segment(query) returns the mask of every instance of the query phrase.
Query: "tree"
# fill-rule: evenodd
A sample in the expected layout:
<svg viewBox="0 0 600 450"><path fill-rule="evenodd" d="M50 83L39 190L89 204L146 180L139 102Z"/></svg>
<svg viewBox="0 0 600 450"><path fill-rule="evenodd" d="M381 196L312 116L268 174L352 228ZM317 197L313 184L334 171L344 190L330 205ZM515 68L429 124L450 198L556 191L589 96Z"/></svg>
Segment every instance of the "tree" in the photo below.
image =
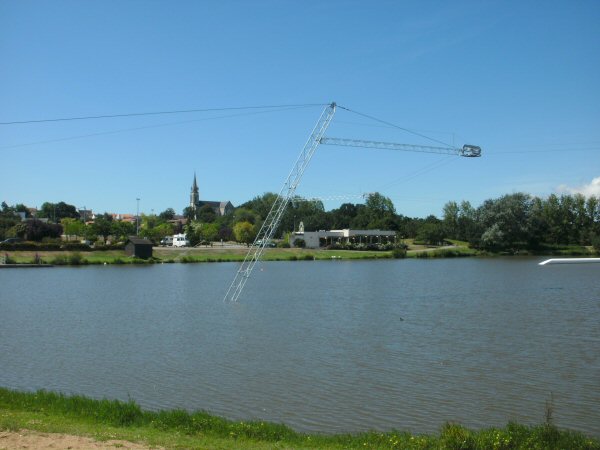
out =
<svg viewBox="0 0 600 450"><path fill-rule="evenodd" d="M393 202L389 198L377 193L371 193L368 197L363 208L358 208L356 217L351 222L351 226L355 228L370 229L398 229L397 218Z"/></svg>
<svg viewBox="0 0 600 450"><path fill-rule="evenodd" d="M223 241L229 241L234 239L234 235L233 231L230 227L225 225L221 225L219 229L218 235L218 239L222 240Z"/></svg>
<svg viewBox="0 0 600 450"><path fill-rule="evenodd" d="M175 216L175 210L172 208L168 208L159 214L159 218L164 221L173 220Z"/></svg>
<svg viewBox="0 0 600 450"><path fill-rule="evenodd" d="M425 242L431 245L442 245L444 238L444 227L441 223L437 223L425 222L420 228L417 234L417 240Z"/></svg>
<svg viewBox="0 0 600 450"><path fill-rule="evenodd" d="M332 210L329 214L333 229L345 229L350 228L350 225L358 213L358 206L351 203L344 203L337 209Z"/></svg>
<svg viewBox="0 0 600 450"><path fill-rule="evenodd" d="M267 216L273 204L277 198L277 194L273 193L266 193L261 196L256 196L251 200L239 206L242 208L251 210L258 214L263 221ZM236 215L237 217L237 210Z"/></svg>
<svg viewBox="0 0 600 450"><path fill-rule="evenodd" d="M390 214L395 214L395 209L393 203L389 198L384 196L379 193L373 193L369 195L365 203L370 212L378 216Z"/></svg>
<svg viewBox="0 0 600 450"><path fill-rule="evenodd" d="M458 205L455 201L450 201L444 205L443 210L443 223L447 236L451 238L457 239L459 234L459 214L460 210Z"/></svg>
<svg viewBox="0 0 600 450"><path fill-rule="evenodd" d="M159 217L153 214L149 215L143 214L141 216L141 223L140 228L153 229L160 221Z"/></svg>
<svg viewBox="0 0 600 450"><path fill-rule="evenodd" d="M112 220L110 230L110 235L114 236L117 241L126 241L128 237L134 235L136 231L136 226L134 223L125 221L116 221Z"/></svg>
<svg viewBox="0 0 600 450"><path fill-rule="evenodd" d="M586 201L586 208L590 223L588 233L590 237L590 242L596 236L600 236L600 197L590 196Z"/></svg>
<svg viewBox="0 0 600 450"><path fill-rule="evenodd" d="M297 228L301 221L303 222L306 230L317 230L330 228L330 217L325 211L322 201L309 201L301 199L294 199L287 207L283 215L280 225L276 231L275 236L283 236L285 232Z"/></svg>
<svg viewBox="0 0 600 450"><path fill-rule="evenodd" d="M530 248L537 248L543 243L546 237L548 228L548 223L546 222L546 218L544 214L544 206L543 202L539 197L535 197L532 202L528 218L528 243Z"/></svg>
<svg viewBox="0 0 600 450"><path fill-rule="evenodd" d="M190 223L187 227L187 236L192 246L194 246L203 242L212 242L218 239L219 231L219 224L215 223L202 223L198 221Z"/></svg>
<svg viewBox="0 0 600 450"><path fill-rule="evenodd" d="M596 235L597 234L593 234L591 238L591 242L594 249L599 255L600 253L600 234Z"/></svg>
<svg viewBox="0 0 600 450"><path fill-rule="evenodd" d="M30 241L40 241L45 238L59 238L62 233L62 226L58 224L51 224L45 223L39 220L32 219L15 225L14 230L15 236Z"/></svg>
<svg viewBox="0 0 600 450"><path fill-rule="evenodd" d="M196 220L196 209L188 206L189 207L184 208L183 212L183 216L189 221Z"/></svg>
<svg viewBox="0 0 600 450"><path fill-rule="evenodd" d="M173 225L169 223L159 223L152 227L147 226L140 229L140 236L147 238L157 244L159 243L161 239L168 235L173 235Z"/></svg>
<svg viewBox="0 0 600 450"><path fill-rule="evenodd" d="M75 206L67 204L62 201L58 203L51 203L47 202L43 203L38 214L39 217L47 218L53 221L58 222L63 218L79 218L79 214Z"/></svg>
<svg viewBox="0 0 600 450"><path fill-rule="evenodd" d="M457 238L460 240L467 241L475 245L479 240L482 232L477 221L477 212L468 201L462 201L459 208L458 225L458 234Z"/></svg>
<svg viewBox="0 0 600 450"><path fill-rule="evenodd" d="M203 205L197 212L197 220L204 223L211 223L215 221L216 215L216 214L213 208L209 205Z"/></svg>
<svg viewBox="0 0 600 450"><path fill-rule="evenodd" d="M6 202L2 202L1 206L0 217L0 240L3 240L8 237L15 237L12 228L16 226L20 222L20 218L15 214L14 208L10 207ZM11 230L11 234L14 236L9 236L8 231Z"/></svg>
<svg viewBox="0 0 600 450"><path fill-rule="evenodd" d="M106 243L108 236L112 235L112 225L113 219L111 215L107 213L103 213L105 214L96 217L90 227L94 235L102 236Z"/></svg>
<svg viewBox="0 0 600 450"><path fill-rule="evenodd" d="M85 224L77 219L67 217L62 219L60 221L64 231L64 234L68 236L81 236L84 234Z"/></svg>
<svg viewBox="0 0 600 450"><path fill-rule="evenodd" d="M546 242L554 244L566 243L567 237L564 232L562 214L561 204L559 199L555 194L551 194L544 203L544 208L543 215L548 228L546 238Z"/></svg>
<svg viewBox="0 0 600 450"><path fill-rule="evenodd" d="M481 239L481 246L486 249L493 250L501 249L506 246L505 238L504 234L500 228L499 224L495 223L490 227L482 234Z"/></svg>
<svg viewBox="0 0 600 450"><path fill-rule="evenodd" d="M161 223L154 228L155 236L156 240L157 238L157 243L161 239L167 236L173 235L175 230L173 224L169 223Z"/></svg>
<svg viewBox="0 0 600 450"><path fill-rule="evenodd" d="M11 207L6 202L2 202L1 207L0 215L9 216L14 216L18 213L25 213L25 218L30 218L31 216L28 208L23 204L17 204Z"/></svg>
<svg viewBox="0 0 600 450"><path fill-rule="evenodd" d="M211 242L216 241L218 238L220 228L217 223L203 223L201 230L202 236L204 241Z"/></svg>
<svg viewBox="0 0 600 450"><path fill-rule="evenodd" d="M235 210L234 214L235 222L248 222L254 225L260 221L260 218L257 213L244 207L240 207Z"/></svg>
<svg viewBox="0 0 600 450"><path fill-rule="evenodd" d="M235 237L238 242L242 242L248 245L254 241L257 232L255 228L251 223L247 222L239 222L234 225L233 230Z"/></svg>
<svg viewBox="0 0 600 450"><path fill-rule="evenodd" d="M529 240L530 234L528 227L528 220L532 202L531 198L528 194L522 193L514 193L516 194L505 195L498 199L494 200L486 200L482 206L478 209L478 213L485 230L484 235L487 231L486 240L482 234L481 241L494 242L494 247L503 248L514 248L526 246ZM501 238L502 242L497 241Z"/></svg>

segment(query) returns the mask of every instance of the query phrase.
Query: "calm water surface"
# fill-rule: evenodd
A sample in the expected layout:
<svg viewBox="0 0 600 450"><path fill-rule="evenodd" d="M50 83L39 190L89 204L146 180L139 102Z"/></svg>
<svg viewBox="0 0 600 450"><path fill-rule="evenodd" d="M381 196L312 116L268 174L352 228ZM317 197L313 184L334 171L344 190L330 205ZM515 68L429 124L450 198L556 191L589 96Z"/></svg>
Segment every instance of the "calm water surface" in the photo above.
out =
<svg viewBox="0 0 600 450"><path fill-rule="evenodd" d="M131 397L146 408L202 409L234 419L257 418L286 423L298 430L324 432L397 429L424 432L436 431L446 421L457 421L471 427L504 426L509 419L534 424L543 422L545 403L553 394L555 424L600 436L600 265L538 266L539 259L494 259L286 262L260 263L238 304L224 304L221 299L238 266L230 263L136 267L118 266L0 270L0 386L25 390L44 389L126 400Z"/></svg>

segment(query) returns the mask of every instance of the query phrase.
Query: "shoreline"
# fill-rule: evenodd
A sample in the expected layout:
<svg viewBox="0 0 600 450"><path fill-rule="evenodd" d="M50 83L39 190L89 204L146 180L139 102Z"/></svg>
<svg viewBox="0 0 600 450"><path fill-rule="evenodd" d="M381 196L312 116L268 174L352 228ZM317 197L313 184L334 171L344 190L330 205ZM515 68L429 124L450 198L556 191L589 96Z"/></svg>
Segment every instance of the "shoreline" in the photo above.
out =
<svg viewBox="0 0 600 450"><path fill-rule="evenodd" d="M577 431L560 429L552 424L551 413L546 423L531 426L511 422L501 428L469 429L455 423L448 423L441 427L439 433L429 434L416 434L395 430L382 432L374 431L339 434L311 434L297 432L285 425L257 420L243 421L234 421L202 411L169 410L155 411L142 410L132 399L127 402L115 400L95 400L87 397L43 391L25 392L0 387L0 431L13 431L30 430L43 433L60 433L64 435L90 437L97 441L126 441L156 448L231 448L258 449L283 448L356 449L360 448L397 449L485 449L489 448L518 449L534 448L555 449L562 448L600 450L600 440Z"/></svg>
<svg viewBox="0 0 600 450"><path fill-rule="evenodd" d="M99 265L159 264L182 263L243 262L248 250L247 246L216 246L210 247L187 247L181 248L153 247L153 258L143 259L127 256L124 250L83 251L79 250L48 250L44 251L26 250L0 250L0 255L7 264L0 264L0 268L12 268L64 266ZM599 254L588 248L582 247L569 247L537 250L524 250L511 253L505 252L485 252L471 248L465 243L458 241L450 245L440 246L410 245L406 252L370 250L338 250L291 248L268 248L264 250L261 261L347 260L370 260L416 258L428 259L466 257L493 257L508 256L581 258L597 256Z"/></svg>

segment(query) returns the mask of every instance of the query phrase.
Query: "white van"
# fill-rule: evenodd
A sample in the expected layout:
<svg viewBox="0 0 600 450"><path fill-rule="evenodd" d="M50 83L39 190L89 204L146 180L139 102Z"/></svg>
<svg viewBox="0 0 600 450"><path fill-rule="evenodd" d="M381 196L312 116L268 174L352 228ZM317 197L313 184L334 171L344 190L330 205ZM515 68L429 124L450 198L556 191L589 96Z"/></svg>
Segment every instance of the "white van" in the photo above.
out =
<svg viewBox="0 0 600 450"><path fill-rule="evenodd" d="M175 234L177 235L173 235L173 244L172 242L173 247L185 247L190 245L190 244L185 234Z"/></svg>

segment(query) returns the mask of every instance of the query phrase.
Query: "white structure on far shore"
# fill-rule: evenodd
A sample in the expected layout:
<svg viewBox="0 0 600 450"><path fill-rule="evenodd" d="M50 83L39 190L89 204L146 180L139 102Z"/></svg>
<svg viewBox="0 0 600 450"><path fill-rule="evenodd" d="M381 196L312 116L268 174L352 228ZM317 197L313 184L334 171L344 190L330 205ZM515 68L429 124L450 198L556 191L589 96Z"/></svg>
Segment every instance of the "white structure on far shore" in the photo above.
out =
<svg viewBox="0 0 600 450"><path fill-rule="evenodd" d="M395 242L396 232L391 230L353 230L349 229L335 230L323 230L311 232L305 232L302 225L299 232L294 232L290 235L289 242L292 247L297 240L304 240L306 248L318 248L337 243L363 243L367 244L372 243Z"/></svg>

